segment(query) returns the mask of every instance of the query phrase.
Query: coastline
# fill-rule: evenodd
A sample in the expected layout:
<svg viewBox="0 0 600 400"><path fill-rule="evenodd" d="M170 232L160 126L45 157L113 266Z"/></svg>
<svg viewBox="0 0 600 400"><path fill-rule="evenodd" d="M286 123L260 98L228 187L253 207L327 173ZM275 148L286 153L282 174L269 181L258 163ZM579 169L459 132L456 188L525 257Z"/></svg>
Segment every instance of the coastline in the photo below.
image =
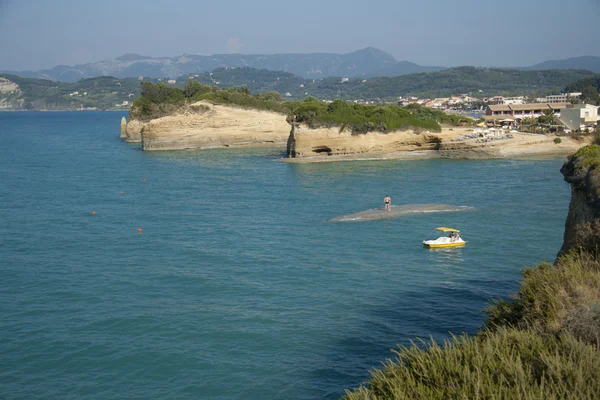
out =
<svg viewBox="0 0 600 400"><path fill-rule="evenodd" d="M558 158L566 157L591 142L591 138L586 137L579 141L569 137L560 137L561 142L557 144L553 141L558 137L554 135L543 135L523 133L513 133L513 138L493 141L479 144L475 138L462 141L453 141L469 131L459 129L455 130L445 129L438 137L442 140L437 149L425 149L415 146L411 149L391 152L370 152L346 154L318 155L293 158L281 158L280 162L291 163L315 163L349 161L414 160L437 158L482 160L487 159L527 159L543 157Z"/></svg>

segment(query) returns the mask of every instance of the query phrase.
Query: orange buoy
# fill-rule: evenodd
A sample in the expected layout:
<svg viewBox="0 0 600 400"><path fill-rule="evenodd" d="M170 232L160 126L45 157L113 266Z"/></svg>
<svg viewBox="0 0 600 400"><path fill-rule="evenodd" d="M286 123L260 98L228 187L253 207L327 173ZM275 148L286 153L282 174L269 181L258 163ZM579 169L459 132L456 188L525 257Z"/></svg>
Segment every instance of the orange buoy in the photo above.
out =
<svg viewBox="0 0 600 400"><path fill-rule="evenodd" d="M138 228L137 231L138 233L142 233L142 228Z"/></svg>
<svg viewBox="0 0 600 400"><path fill-rule="evenodd" d="M96 212L94 211L93 210L91 214L93 215L96 215Z"/></svg>
<svg viewBox="0 0 600 400"><path fill-rule="evenodd" d="M122 195L125 193L122 191L119 193Z"/></svg>

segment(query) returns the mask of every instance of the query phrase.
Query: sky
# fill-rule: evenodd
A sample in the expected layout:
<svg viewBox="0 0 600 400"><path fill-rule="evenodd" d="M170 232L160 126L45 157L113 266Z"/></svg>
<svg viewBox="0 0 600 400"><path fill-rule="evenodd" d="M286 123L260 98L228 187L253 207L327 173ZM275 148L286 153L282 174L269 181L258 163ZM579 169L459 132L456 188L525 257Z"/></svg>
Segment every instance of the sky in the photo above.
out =
<svg viewBox="0 0 600 400"><path fill-rule="evenodd" d="M550 59L560 59L584 55L600 55L600 0L371 0L365 1L343 0L305 0L294 2L279 0L102 0L0 0L0 70L36 70L61 65L72 65L111 59L126 53L136 53L149 56L176 56L185 53L201 54L230 53L298 53L321 52L344 53L370 46L385 50L399 60L405 60L424 65L447 66L467 65L488 66L526 66Z"/></svg>

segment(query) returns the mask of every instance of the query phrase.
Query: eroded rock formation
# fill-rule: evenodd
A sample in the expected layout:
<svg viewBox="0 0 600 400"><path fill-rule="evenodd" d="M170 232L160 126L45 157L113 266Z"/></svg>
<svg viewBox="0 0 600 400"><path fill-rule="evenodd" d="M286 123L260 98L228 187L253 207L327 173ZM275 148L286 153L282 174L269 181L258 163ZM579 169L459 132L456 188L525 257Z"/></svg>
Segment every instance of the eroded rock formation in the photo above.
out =
<svg viewBox="0 0 600 400"><path fill-rule="evenodd" d="M437 135L428 133L416 134L412 131L398 131L386 133L378 132L371 132L364 134L352 134L349 129L338 127L312 129L300 124L294 124L287 143L287 152L289 157L293 158L340 155L371 153L379 153L422 150L436 150L441 141Z"/></svg>

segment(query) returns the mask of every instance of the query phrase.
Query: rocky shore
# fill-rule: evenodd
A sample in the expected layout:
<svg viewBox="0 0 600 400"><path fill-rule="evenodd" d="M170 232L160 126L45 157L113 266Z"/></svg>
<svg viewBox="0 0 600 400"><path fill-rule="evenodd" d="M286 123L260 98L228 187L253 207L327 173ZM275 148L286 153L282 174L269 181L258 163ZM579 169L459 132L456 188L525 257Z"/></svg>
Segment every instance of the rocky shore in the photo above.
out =
<svg viewBox="0 0 600 400"><path fill-rule="evenodd" d="M416 159L437 158L470 159L517 158L523 157L569 155L588 144L590 139L575 140L569 137L561 137L559 141L555 141L556 136L519 133L512 133L510 138L486 141L476 138L458 140L472 131L464 128L444 128L441 133L416 133L412 131L403 131L387 133L378 132L356 135L339 128L327 128L311 129L302 125L297 125L292 128L287 146L288 158L281 160L285 162L302 163L361 160Z"/></svg>
<svg viewBox="0 0 600 400"><path fill-rule="evenodd" d="M590 139L583 138L579 140L569 137L561 137L558 141L556 136L521 133L511 133L512 137L499 140L486 140L470 137L471 129L455 127L445 127L440 133L407 131L354 133L347 127L323 127L314 129L302 124L287 124L285 115L275 112L242 108L202 101L181 108L171 115L144 121L133 119L120 121L120 137L128 142L142 143L142 148L147 151L196 149L258 147L286 147L288 156L282 162L305 163L362 160L417 159L436 158L475 159L512 158L540 156L565 156L573 153L583 146L589 144Z"/></svg>

